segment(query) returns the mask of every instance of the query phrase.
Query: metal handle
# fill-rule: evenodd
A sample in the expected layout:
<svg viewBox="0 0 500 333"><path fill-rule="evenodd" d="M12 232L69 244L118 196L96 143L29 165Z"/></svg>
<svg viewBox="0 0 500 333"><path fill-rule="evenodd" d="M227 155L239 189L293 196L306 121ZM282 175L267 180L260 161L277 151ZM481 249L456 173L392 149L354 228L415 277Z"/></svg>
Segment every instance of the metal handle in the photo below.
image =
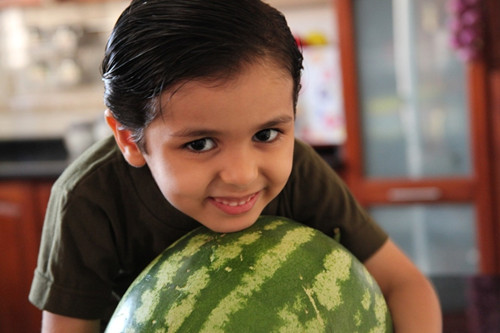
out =
<svg viewBox="0 0 500 333"><path fill-rule="evenodd" d="M389 190L387 195L389 200L394 202L413 201L435 201L439 200L442 196L442 190L436 187L423 187L421 188L393 188Z"/></svg>
<svg viewBox="0 0 500 333"><path fill-rule="evenodd" d="M17 218L21 216L22 212L21 205L6 201L0 201L0 218L2 217Z"/></svg>

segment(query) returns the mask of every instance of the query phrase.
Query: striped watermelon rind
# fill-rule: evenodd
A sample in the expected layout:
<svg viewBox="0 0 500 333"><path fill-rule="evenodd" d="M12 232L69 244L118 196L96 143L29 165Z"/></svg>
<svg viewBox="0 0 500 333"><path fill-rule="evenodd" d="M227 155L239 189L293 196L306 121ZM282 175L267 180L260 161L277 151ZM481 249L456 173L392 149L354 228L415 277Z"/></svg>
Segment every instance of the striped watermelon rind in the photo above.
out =
<svg viewBox="0 0 500 333"><path fill-rule="evenodd" d="M240 232L220 234L201 227L184 236L158 256L133 282L119 304L107 328L107 332L281 332L392 332L391 318L384 299L377 284L361 263L341 245L321 232L285 218L262 215L254 225Z"/></svg>

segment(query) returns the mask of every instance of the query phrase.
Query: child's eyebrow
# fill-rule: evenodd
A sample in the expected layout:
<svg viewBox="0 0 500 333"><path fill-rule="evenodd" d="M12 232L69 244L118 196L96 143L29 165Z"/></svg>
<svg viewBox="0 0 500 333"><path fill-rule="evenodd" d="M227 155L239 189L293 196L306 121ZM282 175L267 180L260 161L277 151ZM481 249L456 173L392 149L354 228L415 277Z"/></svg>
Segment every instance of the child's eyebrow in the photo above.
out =
<svg viewBox="0 0 500 333"><path fill-rule="evenodd" d="M172 133L171 136L176 137L182 138L201 137L210 137L219 135L220 133L219 131L206 129L194 129L186 128L188 129L183 129L179 131Z"/></svg>
<svg viewBox="0 0 500 333"><path fill-rule="evenodd" d="M187 129L182 129L171 134L171 136L176 137L182 138L203 137L211 137L220 135L223 131L207 129L189 128L185 128ZM294 121L293 117L288 115L284 115L268 121L256 127L256 131L263 129L270 128L281 125L289 123Z"/></svg>
<svg viewBox="0 0 500 333"><path fill-rule="evenodd" d="M291 116L287 115L283 115L269 121L259 126L259 129L271 128L276 126L292 122L294 121L294 118Z"/></svg>

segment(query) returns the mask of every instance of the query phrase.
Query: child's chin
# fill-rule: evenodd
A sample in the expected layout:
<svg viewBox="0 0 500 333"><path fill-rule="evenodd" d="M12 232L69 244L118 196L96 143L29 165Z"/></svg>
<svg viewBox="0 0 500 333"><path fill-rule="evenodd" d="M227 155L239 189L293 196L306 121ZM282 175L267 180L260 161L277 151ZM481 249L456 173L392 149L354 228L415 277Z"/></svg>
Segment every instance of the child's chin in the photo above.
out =
<svg viewBox="0 0 500 333"><path fill-rule="evenodd" d="M215 232L222 233L229 233L238 232L246 229L253 225L255 222L255 220L250 219L246 221L230 222L226 223L228 224L212 225L204 224L206 227Z"/></svg>

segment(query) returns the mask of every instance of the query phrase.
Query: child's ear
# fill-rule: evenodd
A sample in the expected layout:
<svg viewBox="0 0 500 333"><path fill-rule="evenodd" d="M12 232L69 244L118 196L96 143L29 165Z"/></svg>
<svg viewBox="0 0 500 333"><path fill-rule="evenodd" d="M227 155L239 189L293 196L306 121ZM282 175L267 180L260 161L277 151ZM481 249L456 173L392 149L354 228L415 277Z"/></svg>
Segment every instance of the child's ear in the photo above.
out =
<svg viewBox="0 0 500 333"><path fill-rule="evenodd" d="M145 166L146 162L143 155L141 151L132 137L130 130L124 129L122 125L115 119L110 111L106 109L105 114L105 118L108 125L111 129L114 135L116 141L124 157L129 164L135 167L140 167Z"/></svg>

